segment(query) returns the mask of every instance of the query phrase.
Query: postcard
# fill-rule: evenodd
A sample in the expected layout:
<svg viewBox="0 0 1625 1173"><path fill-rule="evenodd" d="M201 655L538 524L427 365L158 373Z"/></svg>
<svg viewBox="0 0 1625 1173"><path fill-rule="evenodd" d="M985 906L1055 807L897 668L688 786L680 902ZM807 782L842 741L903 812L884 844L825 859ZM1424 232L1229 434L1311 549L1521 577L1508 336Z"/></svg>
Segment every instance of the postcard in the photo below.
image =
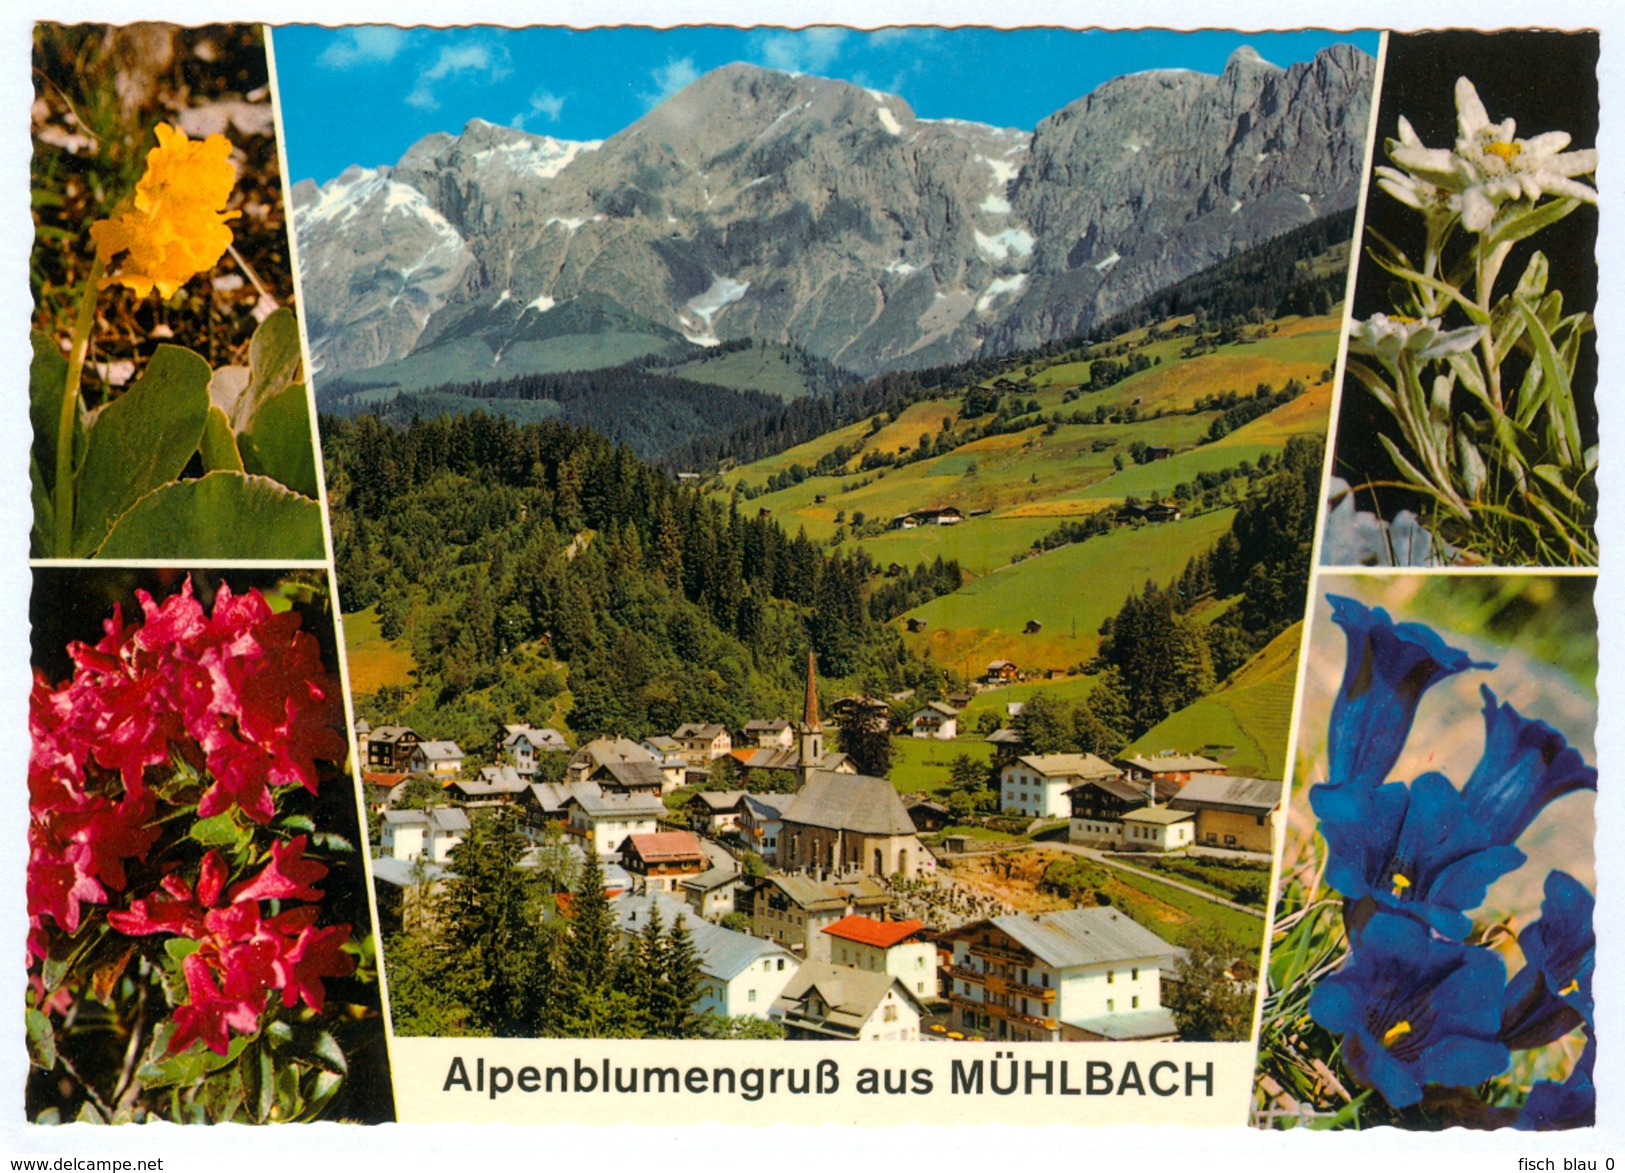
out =
<svg viewBox="0 0 1625 1173"><path fill-rule="evenodd" d="M685 1127L737 1147L749 1126L1066 1125L1106 1137L1231 1138L1248 1161L1378 1128L1453 1152L1582 1153L1612 1132L1598 1101L1598 928L1601 735L1606 337L1598 22L1483 30L1086 28L1086 21L746 23L331 23L304 11L277 24L36 21L31 51L28 450L27 798L12 910L26 962L14 1148L36 1154L267 1136L260 1153L456 1137L520 1160L512 1125Z"/></svg>

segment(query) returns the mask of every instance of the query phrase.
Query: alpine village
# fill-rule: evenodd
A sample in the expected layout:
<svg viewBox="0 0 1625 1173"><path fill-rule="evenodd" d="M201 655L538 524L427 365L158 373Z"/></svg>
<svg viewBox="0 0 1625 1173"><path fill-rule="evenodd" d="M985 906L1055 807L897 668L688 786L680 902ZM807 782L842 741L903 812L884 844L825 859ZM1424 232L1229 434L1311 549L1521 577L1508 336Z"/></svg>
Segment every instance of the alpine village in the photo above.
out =
<svg viewBox="0 0 1625 1173"><path fill-rule="evenodd" d="M684 140L672 108L727 98L753 149L799 117L881 153L938 132L896 99L827 80L728 66L534 182L539 200L590 165L598 204L524 228L556 257L547 288L526 286L512 177L465 163L560 143L483 123L417 146L400 164L294 192L302 271L331 273L350 301L305 282L343 628L394 1031L399 1034L967 1042L1236 1040L1250 1033L1299 650L1372 62L1341 45L1287 71L1240 52L1222 74L1117 79L1027 132L955 129L1010 161L957 201L1026 226L937 263L934 280L982 281L982 300L924 294L916 334L878 341L860 320L838 339L801 312L770 329L769 288L691 208L677 179L659 196L651 162L616 187L610 168L663 136L663 168L711 158L705 216L723 217L722 168L770 172L713 142ZM1163 192L1106 193L1140 220L1059 204L1033 211L1038 160L1101 149L1074 122L1107 126L1127 169L1166 149L1205 173ZM712 288L659 311L630 274L619 301L591 285L581 249L631 249L645 221L660 221L659 257L705 240ZM838 247L869 196L852 194L840 216L772 221L799 240L775 264L813 266ZM412 286L409 212L473 258L440 264L438 285ZM889 307L928 274L927 240L904 233L897 257L874 266ZM1228 110L1224 144L1153 143L1135 119L1170 137L1223 121L1167 110ZM383 346L384 307L419 298L416 332ZM376 246L354 226L373 215L401 220ZM804 143L785 176L833 165ZM757 177L738 183L738 207L772 188ZM477 351L484 375L449 375Z"/></svg>

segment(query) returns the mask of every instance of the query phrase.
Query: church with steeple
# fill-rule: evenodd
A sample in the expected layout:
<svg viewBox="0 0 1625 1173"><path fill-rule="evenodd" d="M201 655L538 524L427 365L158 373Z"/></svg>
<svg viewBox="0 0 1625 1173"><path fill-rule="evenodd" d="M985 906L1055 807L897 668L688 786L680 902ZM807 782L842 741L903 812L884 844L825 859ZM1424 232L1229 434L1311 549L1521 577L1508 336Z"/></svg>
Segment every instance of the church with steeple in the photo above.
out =
<svg viewBox="0 0 1625 1173"><path fill-rule="evenodd" d="M815 653L808 651L803 713L801 719L795 726L798 786L805 785L811 770L827 768L824 763L825 755L823 729L818 710Z"/></svg>

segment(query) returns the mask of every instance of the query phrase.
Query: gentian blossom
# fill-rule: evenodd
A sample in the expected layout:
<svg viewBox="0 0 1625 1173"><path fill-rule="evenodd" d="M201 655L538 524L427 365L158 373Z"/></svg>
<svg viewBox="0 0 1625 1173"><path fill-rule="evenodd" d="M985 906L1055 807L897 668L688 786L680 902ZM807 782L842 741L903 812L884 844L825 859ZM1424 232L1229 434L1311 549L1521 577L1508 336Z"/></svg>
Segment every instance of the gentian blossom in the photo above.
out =
<svg viewBox="0 0 1625 1173"><path fill-rule="evenodd" d="M1514 1125L1519 1130L1558 1130L1595 1126L1596 1095L1594 1072L1597 1042L1591 1037L1568 1078L1561 1083L1546 1081L1534 1084Z"/></svg>
<svg viewBox="0 0 1625 1173"><path fill-rule="evenodd" d="M1493 843L1486 829L1477 824L1462 795L1442 773L1429 772L1410 785L1390 783L1373 790L1316 786L1310 796L1329 850L1326 881L1349 900L1370 899L1377 904L1416 917L1443 936L1462 939L1472 926L1465 912L1481 904L1490 883L1521 866L1527 857L1513 845Z"/></svg>
<svg viewBox="0 0 1625 1173"><path fill-rule="evenodd" d="M1471 814L1499 842L1510 842L1522 834L1545 806L1557 798L1580 789L1597 789L1597 769L1587 766L1578 751L1568 745L1563 735L1544 721L1525 718L1509 705L1498 704L1491 690L1482 688L1486 736L1483 756L1463 787L1462 796Z"/></svg>
<svg viewBox="0 0 1625 1173"><path fill-rule="evenodd" d="M1597 772L1547 723L1524 718L1509 705L1500 705L1488 687L1484 688L1486 734L1484 754L1465 787L1458 791L1442 773L1426 773L1408 787L1394 782L1372 790L1317 785L1309 795L1329 848L1327 882L1352 901L1365 898L1418 917L1440 934L1461 939L1472 925L1465 912L1480 905L1490 883L1524 864L1526 856L1513 845L1550 800L1575 789L1596 786Z"/></svg>
<svg viewBox="0 0 1625 1173"><path fill-rule="evenodd" d="M1554 871L1547 876L1540 918L1521 932L1518 939L1527 964L1508 985L1502 1021L1502 1037L1512 1049L1540 1047L1593 1020L1594 1006L1592 987L1596 941L1594 926L1595 897L1568 873Z"/></svg>
<svg viewBox="0 0 1625 1173"><path fill-rule="evenodd" d="M1394 623L1383 608L1368 608L1354 599L1328 594L1334 621L1344 630L1348 650L1343 679L1334 703L1328 730L1328 786L1374 789L1382 784L1401 753L1423 693L1439 681L1469 668L1491 668L1493 664L1474 662L1466 653L1451 647L1427 626L1417 623Z"/></svg>
<svg viewBox="0 0 1625 1173"><path fill-rule="evenodd" d="M1342 1056L1349 1071L1360 1081L1376 1088L1391 1106L1402 1108L1420 1102L1425 1085L1471 1086L1504 1072L1510 1061L1509 1049L1497 1038L1505 976L1504 964L1491 950L1435 939L1424 925L1407 916L1379 911L1366 925L1356 946L1340 970L1320 982L1311 996L1308 1009L1315 1022L1342 1036Z"/></svg>

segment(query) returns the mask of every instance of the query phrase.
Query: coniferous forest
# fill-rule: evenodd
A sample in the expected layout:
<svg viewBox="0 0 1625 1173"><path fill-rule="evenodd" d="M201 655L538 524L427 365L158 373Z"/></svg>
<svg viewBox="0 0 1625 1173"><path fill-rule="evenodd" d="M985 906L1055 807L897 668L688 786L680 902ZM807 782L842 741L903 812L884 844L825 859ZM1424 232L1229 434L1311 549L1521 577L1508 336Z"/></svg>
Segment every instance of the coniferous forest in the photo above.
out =
<svg viewBox="0 0 1625 1173"><path fill-rule="evenodd" d="M794 711L808 649L816 653L820 676L883 695L906 688L941 689L941 671L905 651L899 634L871 616L866 583L875 572L865 556L826 552L805 537L787 535L776 522L706 499L592 430L551 422L524 425L476 413L393 426L368 415L355 420L324 418L322 428L343 609L349 614L376 605L383 636L408 641L417 665L415 708L394 692L375 697L374 719L421 721L466 744L481 745L510 712L533 712L567 688L572 696L569 725L582 738L604 733L641 737L699 719L737 727L761 712Z"/></svg>

